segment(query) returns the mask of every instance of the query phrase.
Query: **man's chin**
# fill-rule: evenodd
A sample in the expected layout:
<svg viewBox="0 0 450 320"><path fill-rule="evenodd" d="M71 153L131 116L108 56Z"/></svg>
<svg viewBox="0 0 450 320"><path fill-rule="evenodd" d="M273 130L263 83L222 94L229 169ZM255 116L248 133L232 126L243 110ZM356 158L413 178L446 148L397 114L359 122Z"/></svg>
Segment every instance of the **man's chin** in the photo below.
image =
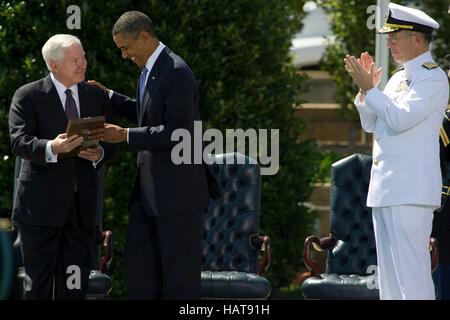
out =
<svg viewBox="0 0 450 320"><path fill-rule="evenodd" d="M391 54L393 60L397 63L401 63L401 62L398 56Z"/></svg>
<svg viewBox="0 0 450 320"><path fill-rule="evenodd" d="M132 58L134 59L129 59L140 68L142 68L142 66L136 58Z"/></svg>

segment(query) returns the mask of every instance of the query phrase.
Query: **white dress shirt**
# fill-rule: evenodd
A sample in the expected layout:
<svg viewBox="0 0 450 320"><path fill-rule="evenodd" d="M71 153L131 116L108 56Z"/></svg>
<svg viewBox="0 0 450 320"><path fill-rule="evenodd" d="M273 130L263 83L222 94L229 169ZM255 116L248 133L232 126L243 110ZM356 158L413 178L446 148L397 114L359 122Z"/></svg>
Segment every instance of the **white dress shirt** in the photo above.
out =
<svg viewBox="0 0 450 320"><path fill-rule="evenodd" d="M78 85L76 84L70 87L71 88L66 88L63 84L54 77L53 73L50 74L51 79L55 87L63 107L63 111L65 104L67 96L65 90L70 89L72 93L72 97L74 98L78 114L81 115L80 110L80 106L78 92ZM55 154L52 152L51 145L54 140L49 140L46 145L45 157L46 163L56 163L58 159L58 154ZM100 146L102 150L102 154L99 160L93 162L94 168L102 160L104 155L103 148Z"/></svg>
<svg viewBox="0 0 450 320"><path fill-rule="evenodd" d="M148 71L146 75L144 86L145 87L149 76L156 61L159 56L166 46L160 41L158 46L150 56L147 61L145 65ZM163 130L163 127L162 129L160 125L159 127L154 129L152 133L155 131L158 132ZM115 91L111 90L110 90L109 95L110 99ZM127 144L129 141L129 131L127 127Z"/></svg>

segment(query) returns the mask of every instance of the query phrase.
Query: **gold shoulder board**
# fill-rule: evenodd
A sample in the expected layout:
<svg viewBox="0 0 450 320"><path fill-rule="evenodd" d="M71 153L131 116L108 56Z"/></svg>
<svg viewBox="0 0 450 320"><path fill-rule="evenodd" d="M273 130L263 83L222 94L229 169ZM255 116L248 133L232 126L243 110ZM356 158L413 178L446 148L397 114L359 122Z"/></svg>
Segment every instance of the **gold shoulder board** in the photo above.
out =
<svg viewBox="0 0 450 320"><path fill-rule="evenodd" d="M423 66L423 67L429 70L436 68L438 65L436 63L432 62L427 62L421 65Z"/></svg>

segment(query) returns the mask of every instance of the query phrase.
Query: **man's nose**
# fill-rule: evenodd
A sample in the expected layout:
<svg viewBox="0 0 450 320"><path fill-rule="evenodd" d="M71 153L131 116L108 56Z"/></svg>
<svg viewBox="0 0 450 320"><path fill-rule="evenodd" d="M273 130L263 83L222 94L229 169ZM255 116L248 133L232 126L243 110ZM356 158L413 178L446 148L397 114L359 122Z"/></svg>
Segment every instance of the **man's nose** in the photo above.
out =
<svg viewBox="0 0 450 320"><path fill-rule="evenodd" d="M122 51L122 56L124 60L125 58L126 60L127 56L126 52Z"/></svg>

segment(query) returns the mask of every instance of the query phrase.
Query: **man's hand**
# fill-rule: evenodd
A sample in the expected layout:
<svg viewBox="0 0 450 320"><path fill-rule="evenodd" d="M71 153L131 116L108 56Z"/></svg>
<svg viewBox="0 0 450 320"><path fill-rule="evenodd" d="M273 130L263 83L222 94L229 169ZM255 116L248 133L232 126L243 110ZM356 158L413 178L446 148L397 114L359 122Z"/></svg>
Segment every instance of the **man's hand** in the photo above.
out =
<svg viewBox="0 0 450 320"><path fill-rule="evenodd" d="M376 81L376 73L379 73L377 77L381 77L381 67L375 72L375 64L372 59L370 62L370 57L365 56L358 60L354 56L346 55L346 57L344 60L345 64L345 68L356 84L361 90L366 91L372 89L375 85Z"/></svg>
<svg viewBox="0 0 450 320"><path fill-rule="evenodd" d="M110 92L110 89L106 88L104 85L99 82L98 82L95 80L88 80L87 83L94 85L102 89L108 93Z"/></svg>
<svg viewBox="0 0 450 320"><path fill-rule="evenodd" d="M98 146L99 147L93 148L89 148L85 150L79 151L81 152L77 155L81 158L91 161L97 161L101 158L103 153L102 148Z"/></svg>
<svg viewBox="0 0 450 320"><path fill-rule="evenodd" d="M374 61L373 57L367 52L365 52L361 54L360 59L358 59L358 61L363 67L366 72L370 72L370 67L371 65ZM374 83L374 87L377 87L381 80L382 72L383 71L381 67L379 67L375 72Z"/></svg>
<svg viewBox="0 0 450 320"><path fill-rule="evenodd" d="M66 153L71 151L77 147L82 144L83 140L84 140L83 137L79 137L78 135L73 135L67 138L65 132L64 134L60 134L55 138L51 144L51 147L53 154Z"/></svg>
<svg viewBox="0 0 450 320"><path fill-rule="evenodd" d="M99 129L89 130L89 139L98 140L110 143L118 143L122 142L127 141L127 131L126 129L116 125L105 123L104 127Z"/></svg>

